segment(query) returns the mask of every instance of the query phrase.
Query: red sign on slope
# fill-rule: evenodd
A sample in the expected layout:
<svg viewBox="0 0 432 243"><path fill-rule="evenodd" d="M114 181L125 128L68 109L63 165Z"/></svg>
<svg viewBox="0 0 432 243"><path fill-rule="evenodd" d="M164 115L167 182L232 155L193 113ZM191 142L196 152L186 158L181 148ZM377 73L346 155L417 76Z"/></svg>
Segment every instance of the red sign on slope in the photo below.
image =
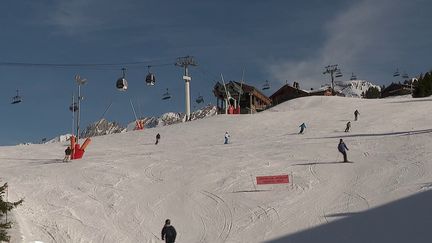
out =
<svg viewBox="0 0 432 243"><path fill-rule="evenodd" d="M258 176L256 177L257 183L257 185L266 184L285 184L289 183L289 176L287 175L277 175L273 176Z"/></svg>

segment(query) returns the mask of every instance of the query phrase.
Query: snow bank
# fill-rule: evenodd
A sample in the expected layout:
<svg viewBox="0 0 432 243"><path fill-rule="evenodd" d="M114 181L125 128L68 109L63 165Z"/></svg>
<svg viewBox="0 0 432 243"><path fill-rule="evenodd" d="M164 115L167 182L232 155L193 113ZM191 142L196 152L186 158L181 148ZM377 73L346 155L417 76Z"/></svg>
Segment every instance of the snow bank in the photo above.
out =
<svg viewBox="0 0 432 243"><path fill-rule="evenodd" d="M107 135L93 138L83 159L61 164L65 143L6 147L0 147L0 168L2 180L9 183L9 199L25 198L24 204L15 210L23 237L28 241L59 242L160 242L160 230L168 217L178 232L177 242L342 242L429 242L432 238L431 223L432 155L432 100L407 98L370 100L339 97L305 97L285 102L269 110L251 115L222 115L140 131ZM255 176L293 174L293 184L256 186ZM348 159L354 163L339 163L342 159L336 148L341 137L349 148ZM226 130L231 134L231 143L225 146L222 141ZM304 135L298 135L299 126L304 121L307 127ZM347 121L352 121L351 133L343 132ZM158 145L153 144L156 132L162 135ZM359 121L353 121L355 108L360 111Z"/></svg>

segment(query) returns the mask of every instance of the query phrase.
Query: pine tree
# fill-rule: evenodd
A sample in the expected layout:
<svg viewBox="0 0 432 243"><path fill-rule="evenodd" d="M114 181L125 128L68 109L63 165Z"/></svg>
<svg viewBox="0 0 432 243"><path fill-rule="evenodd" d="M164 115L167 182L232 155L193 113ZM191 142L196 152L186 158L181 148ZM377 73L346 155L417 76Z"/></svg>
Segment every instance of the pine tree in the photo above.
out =
<svg viewBox="0 0 432 243"><path fill-rule="evenodd" d="M8 222L3 222L4 216L8 214L6 213L19 205L23 202L23 199L20 200L16 202L8 202L3 199L5 192L8 188L8 184L6 182L4 185L0 187L0 237L0 241L9 241L9 237L6 230L10 228L12 223Z"/></svg>
<svg viewBox="0 0 432 243"><path fill-rule="evenodd" d="M364 97L368 99L380 98L381 94L380 90L376 87L370 86L372 87L368 87L370 88L365 92Z"/></svg>
<svg viewBox="0 0 432 243"><path fill-rule="evenodd" d="M429 73L426 73L424 78L425 86L425 92L426 96L428 96L432 95L432 74L431 72L427 72Z"/></svg>
<svg viewBox="0 0 432 243"><path fill-rule="evenodd" d="M424 74L424 77L422 74L416 83L414 92L413 93L413 97L417 98L422 97L426 97L432 95L432 71Z"/></svg>

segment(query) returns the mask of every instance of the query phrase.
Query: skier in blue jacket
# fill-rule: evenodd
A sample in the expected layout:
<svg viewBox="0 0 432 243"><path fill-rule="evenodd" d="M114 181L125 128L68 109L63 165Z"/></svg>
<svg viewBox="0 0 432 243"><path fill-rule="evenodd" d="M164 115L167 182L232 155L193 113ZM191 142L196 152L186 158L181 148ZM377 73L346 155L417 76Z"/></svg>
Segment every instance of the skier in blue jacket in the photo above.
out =
<svg viewBox="0 0 432 243"><path fill-rule="evenodd" d="M346 151L349 150L342 139L341 138L338 146L338 148L339 152L343 154L344 160L344 162L348 162L347 158L347 154Z"/></svg>
<svg viewBox="0 0 432 243"><path fill-rule="evenodd" d="M298 127L300 127L300 131L299 134L303 134L304 130L306 127L305 123L303 123Z"/></svg>

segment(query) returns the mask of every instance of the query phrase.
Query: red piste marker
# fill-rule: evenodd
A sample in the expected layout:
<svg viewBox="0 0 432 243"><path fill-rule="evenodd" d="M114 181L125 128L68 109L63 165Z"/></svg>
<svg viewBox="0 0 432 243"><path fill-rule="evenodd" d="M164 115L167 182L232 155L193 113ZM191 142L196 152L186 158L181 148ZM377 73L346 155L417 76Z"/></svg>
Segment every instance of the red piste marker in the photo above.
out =
<svg viewBox="0 0 432 243"><path fill-rule="evenodd" d="M289 183L289 175L277 175L273 176L258 176L256 177L257 185L270 184L285 184Z"/></svg>

